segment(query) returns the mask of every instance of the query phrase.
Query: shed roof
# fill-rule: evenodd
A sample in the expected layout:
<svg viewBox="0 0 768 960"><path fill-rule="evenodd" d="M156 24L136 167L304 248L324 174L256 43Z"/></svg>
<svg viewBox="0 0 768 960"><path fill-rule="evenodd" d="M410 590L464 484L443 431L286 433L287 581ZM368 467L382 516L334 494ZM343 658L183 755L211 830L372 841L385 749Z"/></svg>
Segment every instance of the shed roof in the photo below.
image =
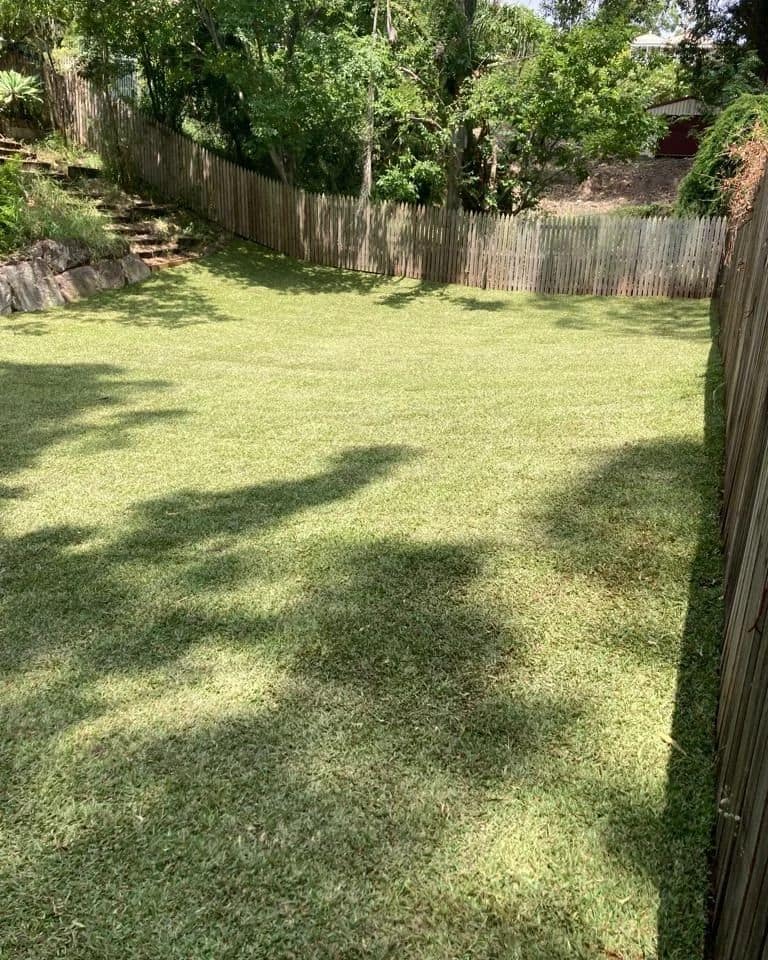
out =
<svg viewBox="0 0 768 960"><path fill-rule="evenodd" d="M654 105L648 108L648 112L654 115L673 116L681 117L684 116L699 116L705 112L705 105L699 100L694 97L684 97Z"/></svg>

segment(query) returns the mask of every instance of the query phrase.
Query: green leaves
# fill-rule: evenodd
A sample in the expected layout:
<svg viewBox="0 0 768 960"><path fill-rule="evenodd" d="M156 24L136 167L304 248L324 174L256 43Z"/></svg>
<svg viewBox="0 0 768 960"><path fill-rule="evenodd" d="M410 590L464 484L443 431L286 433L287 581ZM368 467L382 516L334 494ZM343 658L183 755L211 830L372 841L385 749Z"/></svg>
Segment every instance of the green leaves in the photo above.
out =
<svg viewBox="0 0 768 960"><path fill-rule="evenodd" d="M585 25L566 32L543 29L519 48L519 54L500 57L466 85L466 119L475 132L479 158L475 164L476 181L474 203L517 212L535 205L549 179L563 171L579 177L586 172L588 161L607 157L630 158L655 139L660 123L645 110L653 98L653 69L632 59L629 52L626 26L600 24Z"/></svg>
<svg viewBox="0 0 768 960"><path fill-rule="evenodd" d="M25 112L31 106L42 102L42 90L39 80L34 77L21 74L14 70L0 71L0 113L15 115Z"/></svg>
<svg viewBox="0 0 768 960"><path fill-rule="evenodd" d="M87 70L106 86L114 80L116 63L135 61L142 79L142 104L157 119L174 128L192 131L237 161L286 182L309 189L515 212L535 205L550 178L562 171L581 176L591 159L632 156L654 139L660 123L645 111L653 98L676 83L667 65L637 63L629 54L630 29L616 5L564 32L521 6L501 6L490 0L258 0L90 0L70 0L71 6L47 0L30 0L36 10L57 10L60 24L74 17Z"/></svg>
<svg viewBox="0 0 768 960"><path fill-rule="evenodd" d="M19 241L23 233L23 215L26 202L24 188L24 176L21 169L21 163L19 158L11 157L4 163L0 165L0 253L13 249Z"/></svg>
<svg viewBox="0 0 768 960"><path fill-rule="evenodd" d="M681 184L678 197L678 207L681 213L698 216L712 216L727 212L728 199L726 181L739 172L741 162L735 148L754 138L764 140L768 129L768 95L744 94L722 112L703 138L692 168Z"/></svg>

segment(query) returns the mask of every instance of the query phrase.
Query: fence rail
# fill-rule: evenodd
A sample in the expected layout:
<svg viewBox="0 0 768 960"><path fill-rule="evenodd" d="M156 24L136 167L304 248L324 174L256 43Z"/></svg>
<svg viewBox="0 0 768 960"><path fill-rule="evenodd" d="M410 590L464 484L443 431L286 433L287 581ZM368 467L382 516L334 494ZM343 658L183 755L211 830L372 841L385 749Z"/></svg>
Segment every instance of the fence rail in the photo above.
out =
<svg viewBox="0 0 768 960"><path fill-rule="evenodd" d="M721 673L721 691L718 721L718 820L716 839L714 902L714 953L717 960L765 960L768 952L768 639L766 616L768 612L768 181L766 177L756 200L750 221L739 229L723 270L723 282L719 298L720 342L725 374L726 434L723 529L726 560L725 575L726 623Z"/></svg>
<svg viewBox="0 0 768 960"><path fill-rule="evenodd" d="M125 102L109 99L84 79L71 72L57 80L59 95L67 104L66 125L72 138L98 151L109 141L115 143L136 174L167 198L177 200L234 233L301 260L367 272L505 290L530 291L538 293L685 297L707 297L713 292L726 234L725 219L659 219L596 217L530 218L469 212L397 203L362 203L356 198L313 194L272 180L228 161L182 135L154 123Z"/></svg>

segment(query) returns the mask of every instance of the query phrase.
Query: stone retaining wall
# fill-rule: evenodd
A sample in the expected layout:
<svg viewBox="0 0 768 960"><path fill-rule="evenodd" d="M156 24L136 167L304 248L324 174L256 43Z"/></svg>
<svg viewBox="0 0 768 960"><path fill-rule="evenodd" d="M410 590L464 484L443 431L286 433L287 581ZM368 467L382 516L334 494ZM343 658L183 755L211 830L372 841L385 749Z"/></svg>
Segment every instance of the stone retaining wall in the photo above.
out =
<svg viewBox="0 0 768 960"><path fill-rule="evenodd" d="M130 253L118 259L92 260L92 253L83 245L75 242L65 243L44 239L29 250L24 259L3 264L0 268L0 316L16 312L37 311L72 302L105 290L114 289L146 279L151 272L142 260Z"/></svg>

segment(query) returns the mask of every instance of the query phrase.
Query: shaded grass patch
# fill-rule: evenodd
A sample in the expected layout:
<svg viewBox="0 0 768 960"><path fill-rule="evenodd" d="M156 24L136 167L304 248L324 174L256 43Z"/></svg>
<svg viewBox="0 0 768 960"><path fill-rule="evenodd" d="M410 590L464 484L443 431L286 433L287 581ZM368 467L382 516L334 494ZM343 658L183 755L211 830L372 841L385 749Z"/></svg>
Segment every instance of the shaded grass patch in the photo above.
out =
<svg viewBox="0 0 768 960"><path fill-rule="evenodd" d="M220 255L154 278L140 287L39 316L33 337L0 330L0 423L3 717L1 901L9 905L0 943L8 956L191 957L638 958L698 956L704 932L719 608L717 362L709 353L707 304L511 296L306 268L239 243Z"/></svg>

